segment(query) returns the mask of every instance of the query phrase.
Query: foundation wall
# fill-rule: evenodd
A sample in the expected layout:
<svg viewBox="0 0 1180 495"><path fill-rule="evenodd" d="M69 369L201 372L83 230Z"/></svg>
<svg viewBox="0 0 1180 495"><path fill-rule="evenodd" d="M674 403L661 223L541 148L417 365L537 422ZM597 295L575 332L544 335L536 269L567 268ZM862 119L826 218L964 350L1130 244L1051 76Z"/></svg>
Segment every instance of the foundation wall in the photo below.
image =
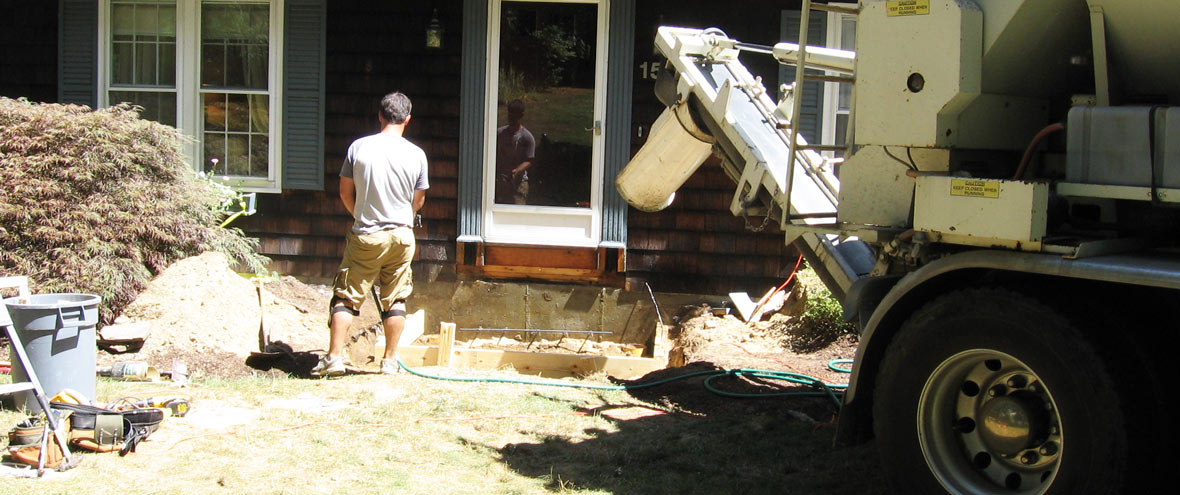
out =
<svg viewBox="0 0 1180 495"><path fill-rule="evenodd" d="M407 302L409 312L425 310L425 333L437 333L441 322L456 323L456 339L466 340L476 336L487 338L499 336L498 332L475 332L468 329L566 330L571 338L589 338L620 343L649 344L661 319L668 326L683 306L707 304L718 308L727 297L670 293L653 293L659 309L658 316L652 295L645 291L628 291L617 288L551 283L466 281L416 283L413 296ZM379 322L376 307L367 300L353 329L367 328ZM610 334L577 334L576 331L604 331ZM541 338L556 339L560 334L540 334Z"/></svg>

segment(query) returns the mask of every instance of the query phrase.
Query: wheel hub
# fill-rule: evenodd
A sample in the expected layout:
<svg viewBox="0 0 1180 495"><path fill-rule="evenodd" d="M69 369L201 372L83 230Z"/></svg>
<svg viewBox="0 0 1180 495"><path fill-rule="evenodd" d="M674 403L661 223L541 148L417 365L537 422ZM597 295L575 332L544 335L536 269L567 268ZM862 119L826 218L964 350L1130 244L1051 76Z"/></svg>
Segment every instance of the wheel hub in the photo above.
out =
<svg viewBox="0 0 1180 495"><path fill-rule="evenodd" d="M1042 438L1047 427L1048 416L1043 405L1034 397L1029 397L1024 394L1013 394L995 398L986 402L979 411L980 436L985 444L993 451L1005 457L1013 457L1022 451L1033 447L1038 439Z"/></svg>
<svg viewBox="0 0 1180 495"><path fill-rule="evenodd" d="M992 350L972 349L951 356L932 372L920 399L919 412L919 442L930 469L948 491L960 493L997 493L997 489L1010 493L1041 494L1052 483L1060 463L1063 440L1056 406L1046 386L1028 366L1009 355Z"/></svg>

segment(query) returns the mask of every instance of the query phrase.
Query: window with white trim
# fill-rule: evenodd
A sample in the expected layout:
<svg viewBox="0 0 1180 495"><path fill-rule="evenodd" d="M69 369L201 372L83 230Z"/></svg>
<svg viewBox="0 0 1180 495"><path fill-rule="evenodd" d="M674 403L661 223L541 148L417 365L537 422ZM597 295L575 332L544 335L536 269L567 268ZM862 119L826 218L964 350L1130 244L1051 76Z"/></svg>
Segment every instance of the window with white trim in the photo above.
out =
<svg viewBox="0 0 1180 495"><path fill-rule="evenodd" d="M249 177L267 177L269 173L269 151L268 138L270 126L269 83L269 27L270 13L268 4L220 4L206 1L202 4L200 37L201 41L200 85L202 107L202 169L213 174Z"/></svg>
<svg viewBox="0 0 1180 495"><path fill-rule="evenodd" d="M826 145L845 145L847 137L852 101L852 83L825 82L823 112L822 143ZM856 16L848 14L829 12L827 22L827 38L825 46L845 50L855 50L855 38ZM843 156L843 152L829 152L824 154Z"/></svg>
<svg viewBox="0 0 1180 495"><path fill-rule="evenodd" d="M108 99L112 102L131 102L143 107L142 117L176 127L176 8L174 0L146 0L126 1L112 0L110 7L111 17L109 53L109 88Z"/></svg>
<svg viewBox="0 0 1180 495"><path fill-rule="evenodd" d="M211 174L245 190L277 191L279 187L279 138L273 130L279 129L280 36L282 0L104 0L100 7L100 27L103 41L100 53L100 106L126 101L143 107L142 117L176 127L196 141L185 149L195 169Z"/></svg>

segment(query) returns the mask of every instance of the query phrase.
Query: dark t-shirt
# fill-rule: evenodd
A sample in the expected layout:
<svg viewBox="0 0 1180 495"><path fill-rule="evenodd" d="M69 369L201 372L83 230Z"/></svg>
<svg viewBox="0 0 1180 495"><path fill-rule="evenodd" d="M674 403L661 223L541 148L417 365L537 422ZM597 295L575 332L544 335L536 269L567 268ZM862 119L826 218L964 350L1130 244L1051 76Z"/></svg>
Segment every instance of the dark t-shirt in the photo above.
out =
<svg viewBox="0 0 1180 495"><path fill-rule="evenodd" d="M513 169L523 162L533 161L535 152L535 139L529 130L522 126L515 132L509 131L509 126L505 125L497 128L497 153L496 170L498 176L510 176ZM527 171L520 175L519 180L527 181Z"/></svg>

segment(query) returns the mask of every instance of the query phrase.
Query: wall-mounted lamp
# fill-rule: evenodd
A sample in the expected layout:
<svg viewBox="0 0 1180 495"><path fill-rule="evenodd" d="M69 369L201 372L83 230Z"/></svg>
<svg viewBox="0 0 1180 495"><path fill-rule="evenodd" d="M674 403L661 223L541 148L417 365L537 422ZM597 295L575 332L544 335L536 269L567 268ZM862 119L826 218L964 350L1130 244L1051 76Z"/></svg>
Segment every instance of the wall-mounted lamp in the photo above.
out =
<svg viewBox="0 0 1180 495"><path fill-rule="evenodd" d="M438 13L437 8L433 10L431 19L426 30L425 39L425 47L429 49L439 49L442 47L443 29L438 19Z"/></svg>

